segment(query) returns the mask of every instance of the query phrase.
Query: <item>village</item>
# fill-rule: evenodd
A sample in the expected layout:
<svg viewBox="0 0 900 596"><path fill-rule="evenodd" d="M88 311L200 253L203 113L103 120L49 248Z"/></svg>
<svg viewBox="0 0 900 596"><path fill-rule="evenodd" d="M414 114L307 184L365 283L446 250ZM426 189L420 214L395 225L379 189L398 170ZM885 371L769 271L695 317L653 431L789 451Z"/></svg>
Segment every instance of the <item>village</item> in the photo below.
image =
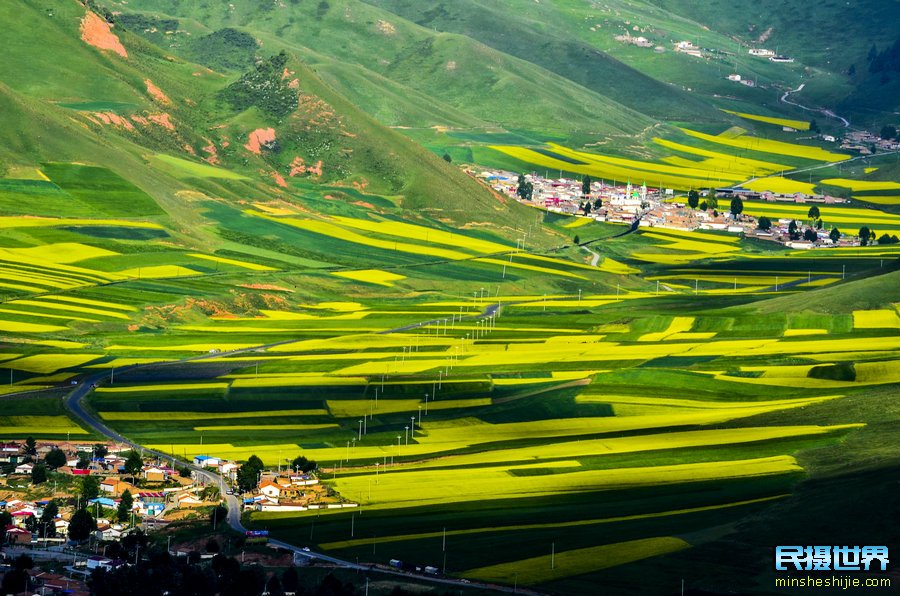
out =
<svg viewBox="0 0 900 596"><path fill-rule="evenodd" d="M520 192L520 174L501 170L482 170L475 174L498 192L532 206L551 212L592 219L599 222L626 224L641 228L661 228L686 231L711 230L744 235L744 237L776 242L795 249L859 246L874 242L874 238L861 239L851 230L844 231L827 225L820 216L819 206L846 203L845 199L828 195L786 194L753 191L737 187L692 191L686 196L677 194L671 189L636 186L629 182L583 179L543 177L535 173L525 174L522 179L528 190ZM806 218L757 218L741 212L744 200L811 204ZM734 204L741 205L737 214L731 210ZM584 193L586 180L590 188L590 193ZM878 241L893 243L893 238Z"/></svg>
<svg viewBox="0 0 900 596"><path fill-rule="evenodd" d="M215 472L223 478L228 495L237 495L244 510L269 511L297 511L354 507L320 483L315 473L316 463L299 456L285 469L266 470L259 459L252 457L245 464L205 455L193 458L194 469L175 460L143 455L129 446L106 443L78 444L65 441L36 441L29 437L25 442L0 442L0 518L3 524L3 564L0 569L3 575L20 569L22 560L29 560L28 581L43 594L89 594L86 581L96 569L109 571L137 562L141 543L146 547L148 536L182 520L224 525L223 494L198 468ZM209 545L202 554L190 546L172 545L170 533L168 547L170 555L212 557ZM258 544L267 542L267 532L247 531L243 541Z"/></svg>

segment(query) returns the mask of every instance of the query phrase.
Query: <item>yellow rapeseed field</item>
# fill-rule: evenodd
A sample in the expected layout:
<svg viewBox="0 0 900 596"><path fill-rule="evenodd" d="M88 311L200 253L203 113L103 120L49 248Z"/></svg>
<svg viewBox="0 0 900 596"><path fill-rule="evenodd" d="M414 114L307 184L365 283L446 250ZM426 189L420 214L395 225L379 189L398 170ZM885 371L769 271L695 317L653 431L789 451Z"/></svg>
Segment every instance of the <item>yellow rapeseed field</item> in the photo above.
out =
<svg viewBox="0 0 900 596"><path fill-rule="evenodd" d="M10 362L4 363L4 367L24 371L46 374L53 373L59 370L79 366L98 358L100 356L91 354L37 354L17 359Z"/></svg>
<svg viewBox="0 0 900 596"><path fill-rule="evenodd" d="M681 131L690 136L706 141L742 149L768 153L786 155L818 161L829 162L841 161L851 158L847 155L829 152L820 148L760 138L742 134L737 136L723 135L711 135L680 127Z"/></svg>
<svg viewBox="0 0 900 596"><path fill-rule="evenodd" d="M385 286L393 286L393 282L399 281L406 278L406 276L376 269L370 269L366 270L346 271L332 272L333 275L353 280Z"/></svg>
<svg viewBox="0 0 900 596"><path fill-rule="evenodd" d="M804 131L810 129L810 122L784 118L765 116L739 112L725 109L721 109L721 111L747 119L772 124L779 126L785 126Z"/></svg>
<svg viewBox="0 0 900 596"><path fill-rule="evenodd" d="M188 256L200 259L207 260L219 263L231 265L255 271L272 271L276 270L275 268L244 261L199 253L188 253Z"/></svg>
<svg viewBox="0 0 900 596"><path fill-rule="evenodd" d="M877 310L853 310L853 321L855 329L888 328L895 329L900 329L900 318L896 310L882 309Z"/></svg>

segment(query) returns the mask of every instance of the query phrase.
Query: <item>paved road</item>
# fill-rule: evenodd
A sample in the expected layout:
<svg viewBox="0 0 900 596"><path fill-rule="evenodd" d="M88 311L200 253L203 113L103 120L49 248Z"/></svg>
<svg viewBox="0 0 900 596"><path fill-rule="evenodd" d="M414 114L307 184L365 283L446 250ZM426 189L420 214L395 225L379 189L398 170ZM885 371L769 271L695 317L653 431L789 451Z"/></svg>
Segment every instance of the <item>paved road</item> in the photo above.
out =
<svg viewBox="0 0 900 596"><path fill-rule="evenodd" d="M829 117L840 120L845 128L850 126L849 121L830 110L822 108L811 108L787 99L791 94L798 93L805 87L805 82L795 89L790 89L781 96L780 101L800 108L807 111L817 112Z"/></svg>
<svg viewBox="0 0 900 596"><path fill-rule="evenodd" d="M84 405L83 401L96 387L109 379L110 373L104 370L84 378L64 399L64 405L71 413L89 427L115 442L127 445L146 454L154 455L162 459L175 460L174 455L146 448L127 438L109 427ZM346 568L385 574L423 581L463 587L470 587L503 592L515 592L512 587L397 571L356 563L317 552L308 551L298 546L276 539L270 539L269 543L288 550L298 556L321 562L325 562ZM228 511L227 524L234 530L243 534L246 530L241 521L242 504L236 495L228 495L226 484L221 475L188 462L182 462L207 484L218 486ZM144 368L175 365L195 361L268 349L275 346L297 342L303 340L287 340L225 352L188 357L176 361L127 366L119 369L119 374ZM393 333L443 321L442 318L388 330L381 333ZM500 304L492 304L474 318L490 317L498 311ZM516 591L526 594L538 594L521 588Z"/></svg>

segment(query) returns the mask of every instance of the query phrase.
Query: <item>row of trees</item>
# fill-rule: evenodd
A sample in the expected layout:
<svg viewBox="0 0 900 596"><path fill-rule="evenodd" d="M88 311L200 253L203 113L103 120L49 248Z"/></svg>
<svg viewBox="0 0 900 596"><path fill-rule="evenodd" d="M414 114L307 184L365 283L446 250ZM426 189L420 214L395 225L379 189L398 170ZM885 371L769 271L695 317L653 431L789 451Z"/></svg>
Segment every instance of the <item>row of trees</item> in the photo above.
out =
<svg viewBox="0 0 900 596"><path fill-rule="evenodd" d="M867 226L864 226L860 228L858 235L861 246L866 246L876 242L876 233ZM877 240L878 245L888 245L900 243L900 239L895 235L888 235L887 233L883 233Z"/></svg>
<svg viewBox="0 0 900 596"><path fill-rule="evenodd" d="M807 241L814 242L818 239L818 234L817 230L823 229L823 224L821 220L817 220L817 225L808 227L804 230L795 220L791 220L788 227L788 234L791 240L799 240L802 238ZM768 216L762 216L758 219L757 228L761 230L769 231L773 224ZM839 239L842 233L836 227L832 227L829 233L831 240L836 243Z"/></svg>

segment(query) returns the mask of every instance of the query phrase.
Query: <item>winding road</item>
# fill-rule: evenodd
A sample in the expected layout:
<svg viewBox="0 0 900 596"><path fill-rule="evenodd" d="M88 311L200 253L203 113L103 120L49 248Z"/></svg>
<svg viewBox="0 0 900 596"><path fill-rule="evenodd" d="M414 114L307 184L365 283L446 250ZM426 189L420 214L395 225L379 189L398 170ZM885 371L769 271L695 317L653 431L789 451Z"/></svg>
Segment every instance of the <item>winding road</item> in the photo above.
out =
<svg viewBox="0 0 900 596"><path fill-rule="evenodd" d="M527 589L400 571L349 561L306 549L281 540L270 538L269 544L292 552L295 558L301 557L318 562L325 562L345 568L459 587L469 587L511 593L540 594ZM86 376L64 399L64 404L71 414L87 426L113 441L162 459L176 461L177 456L144 447L107 426L98 416L84 405L84 400L96 387L109 379L110 374L105 371ZM227 494L227 486L222 476L208 469L197 466L190 462L181 461L198 477L203 479L204 484L210 484L218 487L227 507L227 523L234 531L244 534L246 530L241 521L242 503L237 496ZM194 356L172 361L133 365L120 368L120 374L146 368L176 365L201 360L264 350L277 346L303 341L303 339L276 342L224 352ZM385 334L400 332L440 322L444 319L434 319L379 332ZM500 308L500 304L491 304L481 313L470 318L483 318L493 316Z"/></svg>
<svg viewBox="0 0 900 596"><path fill-rule="evenodd" d="M850 126L849 121L830 110L822 108L811 108L787 99L791 94L798 93L804 89L806 83L803 83L795 89L789 89L781 96L780 101L800 108L807 111L820 113L828 117L840 120L845 128Z"/></svg>

